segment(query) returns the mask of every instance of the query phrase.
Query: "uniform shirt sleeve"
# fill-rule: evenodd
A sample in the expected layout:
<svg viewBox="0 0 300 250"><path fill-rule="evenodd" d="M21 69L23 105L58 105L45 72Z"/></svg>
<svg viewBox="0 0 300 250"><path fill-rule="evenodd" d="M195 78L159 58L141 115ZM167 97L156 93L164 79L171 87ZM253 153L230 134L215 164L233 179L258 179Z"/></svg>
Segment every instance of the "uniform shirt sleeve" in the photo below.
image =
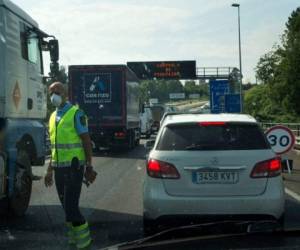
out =
<svg viewBox="0 0 300 250"><path fill-rule="evenodd" d="M75 115L75 128L79 136L80 135L84 133L88 133L88 130L87 117L83 111L82 110L78 110Z"/></svg>

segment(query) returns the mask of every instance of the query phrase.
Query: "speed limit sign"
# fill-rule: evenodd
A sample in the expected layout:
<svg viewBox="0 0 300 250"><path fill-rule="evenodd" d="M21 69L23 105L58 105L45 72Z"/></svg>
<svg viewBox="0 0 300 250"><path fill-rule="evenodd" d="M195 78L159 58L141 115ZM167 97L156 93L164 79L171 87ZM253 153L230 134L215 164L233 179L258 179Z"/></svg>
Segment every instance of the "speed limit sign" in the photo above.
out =
<svg viewBox="0 0 300 250"><path fill-rule="evenodd" d="M289 128L279 125L272 127L266 132L266 136L273 150L276 154L283 154L291 150L294 145L295 141L295 137L293 133Z"/></svg>

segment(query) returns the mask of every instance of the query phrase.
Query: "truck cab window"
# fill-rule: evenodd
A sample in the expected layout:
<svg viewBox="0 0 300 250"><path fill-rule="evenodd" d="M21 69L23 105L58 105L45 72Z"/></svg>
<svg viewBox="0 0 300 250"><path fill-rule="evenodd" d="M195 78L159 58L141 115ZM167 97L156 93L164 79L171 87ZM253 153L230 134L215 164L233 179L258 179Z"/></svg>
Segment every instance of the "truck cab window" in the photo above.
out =
<svg viewBox="0 0 300 250"><path fill-rule="evenodd" d="M20 23L20 31L21 49L22 57L26 60L37 65L40 71L41 73L42 71L41 56L40 42L38 36L35 32L29 30L29 26L28 28L24 23Z"/></svg>
<svg viewBox="0 0 300 250"><path fill-rule="evenodd" d="M21 52L23 59L28 60L28 56L27 41L26 27L24 23L20 23L20 34L21 48Z"/></svg>
<svg viewBox="0 0 300 250"><path fill-rule="evenodd" d="M39 43L38 38L37 38L35 33L30 33L28 36L27 42L28 56L28 60L33 63L37 64L39 61L39 53L40 55L39 48Z"/></svg>

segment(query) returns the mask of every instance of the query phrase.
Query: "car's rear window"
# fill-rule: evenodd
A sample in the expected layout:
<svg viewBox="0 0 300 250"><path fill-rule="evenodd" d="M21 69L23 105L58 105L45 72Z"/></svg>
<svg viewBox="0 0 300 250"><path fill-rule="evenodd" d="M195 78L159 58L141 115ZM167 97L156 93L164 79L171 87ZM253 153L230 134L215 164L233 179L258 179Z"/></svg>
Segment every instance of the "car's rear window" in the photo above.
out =
<svg viewBox="0 0 300 250"><path fill-rule="evenodd" d="M196 123L191 124L174 124L166 126L163 130L158 143L156 150L222 150L240 150L269 149L270 147L261 129L257 124L239 123L230 123L220 126L202 126Z"/></svg>

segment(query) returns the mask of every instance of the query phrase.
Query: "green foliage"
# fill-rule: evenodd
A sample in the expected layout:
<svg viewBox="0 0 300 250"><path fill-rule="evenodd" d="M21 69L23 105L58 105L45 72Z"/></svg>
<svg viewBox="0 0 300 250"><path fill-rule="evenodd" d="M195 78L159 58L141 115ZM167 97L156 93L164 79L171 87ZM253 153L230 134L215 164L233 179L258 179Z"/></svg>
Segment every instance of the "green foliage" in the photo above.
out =
<svg viewBox="0 0 300 250"><path fill-rule="evenodd" d="M180 81L176 80L144 80L146 81L142 81L140 89L140 97L143 102L148 101L150 97L151 98L157 98L161 102L167 101L169 98L169 94L172 93L178 93L183 91L183 87Z"/></svg>
<svg viewBox="0 0 300 250"><path fill-rule="evenodd" d="M287 122L292 122L299 121L300 113L300 7L293 11L286 24L286 29L282 37L282 45L274 47L272 51L264 55L260 58L256 68L257 77L265 86L258 86L248 91L245 95L245 110L253 114L258 116L262 115L262 119L270 119L274 121ZM251 107L252 103L256 103L258 97L254 96L255 94L264 99L258 108Z"/></svg>
<svg viewBox="0 0 300 250"><path fill-rule="evenodd" d="M272 50L261 57L256 67L256 75L258 80L265 84L265 83L269 83L271 84L278 75L278 68L280 64L281 58L277 52L277 51Z"/></svg>
<svg viewBox="0 0 300 250"><path fill-rule="evenodd" d="M180 93L184 92L187 96L190 94L198 93L202 97L208 98L208 84L204 83L199 85L194 82L196 81L186 81L184 87L183 84L178 80L144 80L146 81L142 81L140 88L140 98L142 102L146 102L151 98L157 98L161 102L165 102L169 101L169 94L172 93Z"/></svg>
<svg viewBox="0 0 300 250"><path fill-rule="evenodd" d="M246 84L242 84L243 91L247 91L248 90L255 86L258 86L255 84L251 84L250 82Z"/></svg>

